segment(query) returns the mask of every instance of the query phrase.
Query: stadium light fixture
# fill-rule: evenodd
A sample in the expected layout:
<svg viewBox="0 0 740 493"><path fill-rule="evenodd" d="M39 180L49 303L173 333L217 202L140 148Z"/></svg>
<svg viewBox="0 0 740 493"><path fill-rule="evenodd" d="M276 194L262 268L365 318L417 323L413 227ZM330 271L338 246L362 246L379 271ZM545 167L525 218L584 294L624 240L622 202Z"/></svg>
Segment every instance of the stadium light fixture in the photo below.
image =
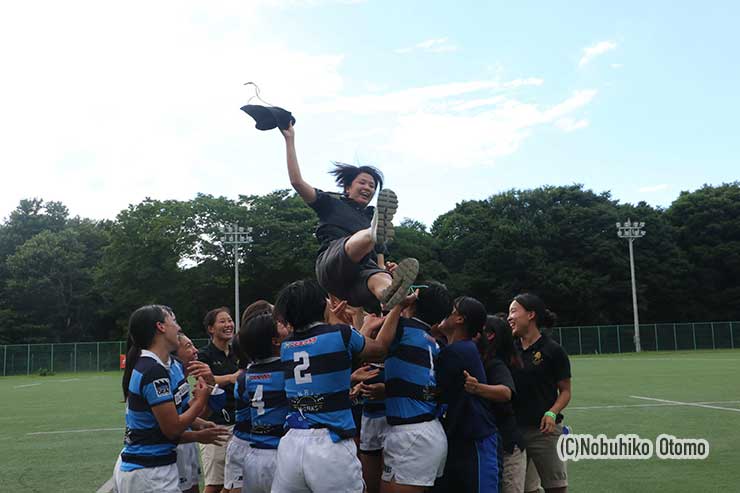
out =
<svg viewBox="0 0 740 493"><path fill-rule="evenodd" d="M633 222L629 219L623 224L619 222L616 223L618 238L628 239L630 261L631 281L633 306L634 326L634 340L636 352L641 352L638 309L636 286L634 261L633 244L634 240L640 238L644 237L646 233L643 229L645 226L645 222Z"/></svg>
<svg viewBox="0 0 740 493"><path fill-rule="evenodd" d="M220 231L222 235L220 239L226 250L226 245L233 245L234 253L234 274L235 296L235 313L234 317L235 329L235 334L238 334L240 321L239 292L239 262L240 258L239 251L239 246L251 242L251 236L252 228L244 228L235 223L221 228Z"/></svg>

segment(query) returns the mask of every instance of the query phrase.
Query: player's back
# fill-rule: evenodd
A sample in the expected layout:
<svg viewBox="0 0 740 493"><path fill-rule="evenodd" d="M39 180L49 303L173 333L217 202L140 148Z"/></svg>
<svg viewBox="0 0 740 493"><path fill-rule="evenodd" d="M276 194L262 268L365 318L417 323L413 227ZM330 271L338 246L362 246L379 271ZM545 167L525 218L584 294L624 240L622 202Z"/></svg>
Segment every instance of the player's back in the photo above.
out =
<svg viewBox="0 0 740 493"><path fill-rule="evenodd" d="M364 337L347 325L314 324L302 331L296 331L281 344L281 359L285 366L285 390L291 406L291 412L288 417L287 422L289 428L307 429L312 428L328 428L332 433L332 437L336 442L341 438L349 438L355 435L355 427L351 412L351 401L349 396L352 356L361 352L364 347Z"/></svg>
<svg viewBox="0 0 740 493"><path fill-rule="evenodd" d="M289 404L285 391L284 365L278 356L262 360L258 360L248 367L246 381L248 396L250 403L251 429L247 439L253 448L264 448L273 449L278 447L280 439L285 433L284 425L286 417L289 411Z"/></svg>
<svg viewBox="0 0 740 493"><path fill-rule="evenodd" d="M439 353L439 346L431 335L429 326L420 320L401 318L395 339L391 345L389 355L385 362L386 403L386 412L388 423L394 425L415 423L433 420L437 415L435 361Z"/></svg>

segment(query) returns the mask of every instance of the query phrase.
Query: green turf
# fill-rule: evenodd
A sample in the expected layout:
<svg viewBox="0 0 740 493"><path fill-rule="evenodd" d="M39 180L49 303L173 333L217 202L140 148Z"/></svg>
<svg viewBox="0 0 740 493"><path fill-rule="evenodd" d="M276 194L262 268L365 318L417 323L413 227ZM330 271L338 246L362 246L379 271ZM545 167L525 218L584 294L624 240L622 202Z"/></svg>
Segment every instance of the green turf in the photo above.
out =
<svg viewBox="0 0 740 493"><path fill-rule="evenodd" d="M716 406L740 410L740 351L718 350L576 357L572 358L573 376L573 399L566 413L566 422L575 433L605 434L610 437L620 433L634 433L653 440L661 432L684 438L706 438L710 445L709 459L702 461L684 461L651 459L647 461L585 460L569 464L570 492L643 492L736 491L740 482L740 448L736 445L740 432L740 412L684 406L629 407L605 409L578 409L583 407L613 405L660 404L629 397L633 395L685 402L719 402ZM85 373L38 377L5 377L0 379L0 491L33 491L82 492L94 491L109 478L122 441L124 409L120 393L120 372L96 374ZM108 431L30 435L30 433L93 429L115 429Z"/></svg>

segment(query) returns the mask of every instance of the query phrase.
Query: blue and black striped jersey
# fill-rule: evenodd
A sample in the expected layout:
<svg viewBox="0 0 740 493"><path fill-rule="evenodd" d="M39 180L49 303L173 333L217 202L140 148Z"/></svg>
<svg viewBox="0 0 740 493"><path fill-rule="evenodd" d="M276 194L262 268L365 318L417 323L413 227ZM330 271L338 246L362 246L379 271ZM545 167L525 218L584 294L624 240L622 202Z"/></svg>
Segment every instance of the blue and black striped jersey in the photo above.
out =
<svg viewBox="0 0 740 493"><path fill-rule="evenodd" d="M234 388L235 405L236 413L234 431L234 435L243 440L247 441L251 430L251 419L250 402L248 394L246 381L247 375L247 371L242 371L238 376Z"/></svg>
<svg viewBox="0 0 740 493"><path fill-rule="evenodd" d="M182 375L182 368L164 364L155 354L147 350L142 350L141 355L134 366L128 388L129 392L126 402L126 429L123 450L121 454L121 471L127 471L176 463L176 442L170 441L162 432L152 411L152 407L169 402L176 402L176 395L179 399L178 408L187 405L187 399L183 405L183 395L189 393L189 388L185 389L187 383Z"/></svg>
<svg viewBox="0 0 740 493"><path fill-rule="evenodd" d="M295 332L281 344L281 359L285 366L285 388L292 410L287 419L287 427L292 428L328 428L334 441L352 437L355 433L355 425L350 408L352 404L349 397L352 357L362 351L365 345L365 338L352 327L345 325L316 324L303 331Z"/></svg>
<svg viewBox="0 0 740 493"><path fill-rule="evenodd" d="M248 440L253 447L260 448L274 449L278 447L280 439L285 433L285 422L290 409L289 403L285 391L284 366L279 357L262 360L257 360L248 367L246 381L249 399L251 403L251 430Z"/></svg>
<svg viewBox="0 0 740 493"><path fill-rule="evenodd" d="M420 320L401 318L395 339L391 345L385 364L386 400L385 399L387 420L390 425L397 425L430 421L437 417L435 361L440 351L439 345L430 333L430 327Z"/></svg>

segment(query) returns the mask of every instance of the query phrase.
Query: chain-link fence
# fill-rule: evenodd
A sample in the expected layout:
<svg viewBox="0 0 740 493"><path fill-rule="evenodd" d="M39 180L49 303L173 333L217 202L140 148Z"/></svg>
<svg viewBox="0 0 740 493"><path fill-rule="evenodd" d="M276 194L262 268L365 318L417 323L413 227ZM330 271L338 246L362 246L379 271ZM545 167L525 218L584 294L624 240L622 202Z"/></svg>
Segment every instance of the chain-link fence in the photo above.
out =
<svg viewBox="0 0 740 493"><path fill-rule="evenodd" d="M2 364L2 375L22 375L35 374L43 371L58 373L62 372L105 371L120 370L120 357L126 352L126 341L109 341L107 342L90 342L47 344L28 344L0 346L0 360ZM208 339L194 339L195 346L201 347L208 343Z"/></svg>
<svg viewBox="0 0 740 493"><path fill-rule="evenodd" d="M697 322L687 323L639 324L641 350L646 351L662 351L712 349L733 349L740 346L740 322ZM553 328L551 334L565 349L568 354L590 354L635 352L634 338L635 332L633 324L626 325L606 325Z"/></svg>
<svg viewBox="0 0 740 493"><path fill-rule="evenodd" d="M2 363L2 375L36 374L42 371L54 372L111 371L120 369L120 356L124 354L127 344L123 341L48 344L30 344L0 346L0 359ZM658 351L735 348L740 348L740 322L698 322L684 323L640 324L641 349L645 351ZM571 355L634 352L634 325L624 325L558 327L551 329L551 334ZM200 347L207 345L208 339L193 339L195 346Z"/></svg>

